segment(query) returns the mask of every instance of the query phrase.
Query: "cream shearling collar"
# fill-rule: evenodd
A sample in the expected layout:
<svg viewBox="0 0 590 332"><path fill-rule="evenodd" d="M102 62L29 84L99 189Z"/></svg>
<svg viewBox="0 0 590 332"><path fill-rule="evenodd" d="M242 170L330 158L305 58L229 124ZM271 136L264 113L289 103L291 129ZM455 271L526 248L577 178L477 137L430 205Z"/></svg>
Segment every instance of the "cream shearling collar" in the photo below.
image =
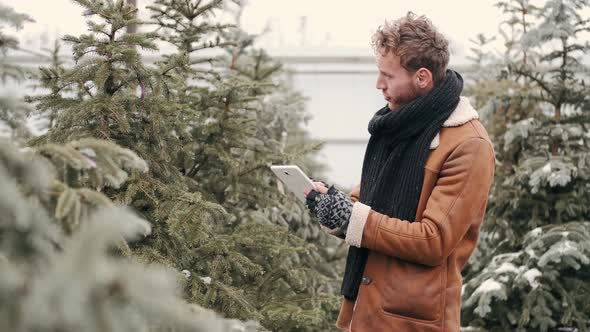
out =
<svg viewBox="0 0 590 332"><path fill-rule="evenodd" d="M456 108L442 125L444 127L452 127L459 126L479 117L478 113L472 106L468 98L461 96L458 104ZM430 149L434 149L438 147L440 143L440 138L438 132L437 134L430 144Z"/></svg>

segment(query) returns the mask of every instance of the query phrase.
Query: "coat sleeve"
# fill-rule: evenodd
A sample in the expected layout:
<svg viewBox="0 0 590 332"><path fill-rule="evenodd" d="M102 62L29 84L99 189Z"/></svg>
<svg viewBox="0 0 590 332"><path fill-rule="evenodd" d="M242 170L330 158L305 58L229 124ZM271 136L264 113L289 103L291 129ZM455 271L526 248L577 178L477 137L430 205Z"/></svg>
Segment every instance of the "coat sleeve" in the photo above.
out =
<svg viewBox="0 0 590 332"><path fill-rule="evenodd" d="M481 225L484 216L489 192L493 179L495 161L493 148L489 142L481 138L470 138L454 149L442 166L436 184L426 204L422 219L413 223L381 214L358 201L354 203L352 214L345 239L350 245L361 247L423 265L435 266L441 264L457 246L472 224Z"/></svg>

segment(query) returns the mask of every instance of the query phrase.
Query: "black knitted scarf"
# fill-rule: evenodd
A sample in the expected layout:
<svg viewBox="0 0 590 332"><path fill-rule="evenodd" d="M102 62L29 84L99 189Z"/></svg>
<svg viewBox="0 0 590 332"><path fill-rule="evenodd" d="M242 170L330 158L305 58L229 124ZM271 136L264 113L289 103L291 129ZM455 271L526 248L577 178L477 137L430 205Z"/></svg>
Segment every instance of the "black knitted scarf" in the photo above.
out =
<svg viewBox="0 0 590 332"><path fill-rule="evenodd" d="M365 153L362 171L359 201L382 214L413 222L415 218L424 176L424 168L430 149L431 142L458 104L463 87L463 80L460 74L451 70L447 70L445 78L441 81L428 93L392 111L386 106L375 113L368 126L368 130L371 135ZM368 255L368 249L351 246L348 252L344 277L341 292L347 299L355 301L357 296Z"/></svg>

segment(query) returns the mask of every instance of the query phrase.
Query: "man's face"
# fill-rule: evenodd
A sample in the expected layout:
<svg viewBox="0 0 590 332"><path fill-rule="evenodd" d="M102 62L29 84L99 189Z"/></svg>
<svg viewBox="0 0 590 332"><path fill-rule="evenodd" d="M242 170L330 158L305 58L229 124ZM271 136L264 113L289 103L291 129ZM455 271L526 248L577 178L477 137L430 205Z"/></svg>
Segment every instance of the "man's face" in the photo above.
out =
<svg viewBox="0 0 590 332"><path fill-rule="evenodd" d="M377 51L377 58L378 76L376 84L376 88L382 91L384 97L387 101L390 109L394 110L400 106L410 102L419 96L419 88L415 76L400 65L400 58L391 52L384 55Z"/></svg>

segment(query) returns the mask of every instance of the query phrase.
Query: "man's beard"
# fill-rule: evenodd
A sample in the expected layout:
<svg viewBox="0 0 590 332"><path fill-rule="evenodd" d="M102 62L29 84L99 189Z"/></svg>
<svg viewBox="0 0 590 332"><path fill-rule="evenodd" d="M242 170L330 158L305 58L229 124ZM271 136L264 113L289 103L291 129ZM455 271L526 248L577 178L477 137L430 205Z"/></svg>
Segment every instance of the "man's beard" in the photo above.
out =
<svg viewBox="0 0 590 332"><path fill-rule="evenodd" d="M388 105L391 110L394 110L402 106L411 102L420 96L420 95L415 87L412 87L410 93L409 93L405 95L392 98Z"/></svg>

